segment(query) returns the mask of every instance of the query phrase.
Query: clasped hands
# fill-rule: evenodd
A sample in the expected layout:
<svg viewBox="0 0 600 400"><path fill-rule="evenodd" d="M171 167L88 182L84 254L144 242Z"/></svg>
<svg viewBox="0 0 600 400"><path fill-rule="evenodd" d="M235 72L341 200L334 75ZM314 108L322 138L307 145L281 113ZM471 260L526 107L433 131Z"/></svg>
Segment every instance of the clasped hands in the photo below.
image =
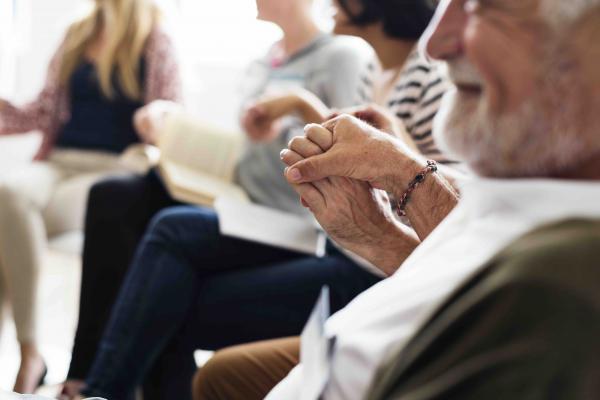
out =
<svg viewBox="0 0 600 400"><path fill-rule="evenodd" d="M281 158L288 166L285 172L286 178L299 195L303 204L310 209L330 237L343 247L368 260L388 275L394 272L419 243L417 236L411 229L399 223L393 214L385 193L397 191L398 170L411 170L415 168L410 149L397 139L352 116L341 115L321 125L313 124L306 126L305 135L291 139L288 149L281 151Z"/></svg>

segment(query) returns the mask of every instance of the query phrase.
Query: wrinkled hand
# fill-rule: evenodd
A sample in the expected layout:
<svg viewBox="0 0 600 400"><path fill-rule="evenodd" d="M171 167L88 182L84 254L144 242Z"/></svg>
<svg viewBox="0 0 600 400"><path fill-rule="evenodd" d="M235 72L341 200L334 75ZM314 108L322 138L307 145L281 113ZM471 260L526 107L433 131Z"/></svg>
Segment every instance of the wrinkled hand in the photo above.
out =
<svg viewBox="0 0 600 400"><path fill-rule="evenodd" d="M394 193L394 189L405 180L407 184L419 171L424 163L420 156L398 139L381 131L354 117L342 115L322 125L309 125L305 131L305 136L295 137L290 143L290 150L283 152L282 156L287 163L286 157L293 157L295 152L318 148L325 152L309 156L302 160L295 162L286 172L286 176L289 182L293 184L312 182L328 177L337 176L351 178L369 183L372 187Z"/></svg>
<svg viewBox="0 0 600 400"><path fill-rule="evenodd" d="M412 150L418 152L418 148L409 134L403 122L387 109L377 104L373 104L366 106L361 106L343 110L343 113L351 115L365 122L381 131L388 133L400 139Z"/></svg>
<svg viewBox="0 0 600 400"><path fill-rule="evenodd" d="M397 136L398 136L403 128L401 121L397 118L388 110L376 104L366 105L343 110L343 113L351 115L365 122L381 131Z"/></svg>
<svg viewBox="0 0 600 400"><path fill-rule="evenodd" d="M156 145L159 137L163 130L166 119L172 113L181 111L183 109L181 105L173 102L161 100L157 100L152 102L136 111L134 115L134 126L138 134L144 143Z"/></svg>
<svg viewBox="0 0 600 400"><path fill-rule="evenodd" d="M388 274L393 273L403 260L419 243L414 233L396 222L385 192L377 190L366 182L343 177L331 177L309 183L292 185L301 198L303 205L309 208L321 225L333 240L343 247L368 260ZM282 151L282 159L289 167L307 158L319 155L329 148L327 141L320 141L321 144L292 141L289 150Z"/></svg>

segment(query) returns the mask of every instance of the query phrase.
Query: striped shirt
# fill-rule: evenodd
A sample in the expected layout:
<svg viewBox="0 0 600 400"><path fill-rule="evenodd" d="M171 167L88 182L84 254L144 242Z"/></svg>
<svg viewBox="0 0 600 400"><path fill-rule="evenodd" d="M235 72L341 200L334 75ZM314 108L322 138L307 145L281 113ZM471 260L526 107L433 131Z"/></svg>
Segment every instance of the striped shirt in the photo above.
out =
<svg viewBox="0 0 600 400"><path fill-rule="evenodd" d="M415 49L410 54L400 72L396 75L396 79L391 85L390 91L380 103L401 120L407 132L421 153L426 157L440 162L449 164L454 163L441 153L435 143L432 133L433 120L439 108L442 97L450 84L443 76L436 65L429 62ZM375 90L373 80L365 75L359 94L367 101L373 98L372 94ZM371 69L372 76L376 75L374 65Z"/></svg>

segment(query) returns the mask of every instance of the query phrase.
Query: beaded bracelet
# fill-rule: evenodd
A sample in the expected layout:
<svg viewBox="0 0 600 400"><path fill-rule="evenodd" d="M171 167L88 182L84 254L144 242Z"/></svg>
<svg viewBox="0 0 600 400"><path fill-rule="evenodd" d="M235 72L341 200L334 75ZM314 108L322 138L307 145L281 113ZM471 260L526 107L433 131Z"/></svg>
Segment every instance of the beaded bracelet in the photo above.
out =
<svg viewBox="0 0 600 400"><path fill-rule="evenodd" d="M407 215L405 210L409 200L412 193L425 179L427 175L435 173L438 169L437 163L432 160L427 160L427 166L415 176L415 177L409 184L407 189L400 199L397 202L397 211L398 215L403 217Z"/></svg>

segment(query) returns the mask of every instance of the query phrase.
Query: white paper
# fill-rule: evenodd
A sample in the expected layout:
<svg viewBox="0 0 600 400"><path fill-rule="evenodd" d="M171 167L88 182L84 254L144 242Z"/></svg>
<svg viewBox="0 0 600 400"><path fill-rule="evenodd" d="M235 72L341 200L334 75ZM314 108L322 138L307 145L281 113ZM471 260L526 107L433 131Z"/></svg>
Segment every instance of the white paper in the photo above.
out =
<svg viewBox="0 0 600 400"><path fill-rule="evenodd" d="M221 234L290 250L321 257L325 254L326 235L309 220L293 214L250 203L246 203L230 198L221 197L215 201L214 207L218 215Z"/></svg>
<svg viewBox="0 0 600 400"><path fill-rule="evenodd" d="M301 349L300 356L302 368L302 384L300 400L317 400L322 393L329 379L331 366L331 354L332 340L328 338L325 333L325 324L330 314L330 307L329 288L324 286L316 304L302 333L301 338Z"/></svg>

